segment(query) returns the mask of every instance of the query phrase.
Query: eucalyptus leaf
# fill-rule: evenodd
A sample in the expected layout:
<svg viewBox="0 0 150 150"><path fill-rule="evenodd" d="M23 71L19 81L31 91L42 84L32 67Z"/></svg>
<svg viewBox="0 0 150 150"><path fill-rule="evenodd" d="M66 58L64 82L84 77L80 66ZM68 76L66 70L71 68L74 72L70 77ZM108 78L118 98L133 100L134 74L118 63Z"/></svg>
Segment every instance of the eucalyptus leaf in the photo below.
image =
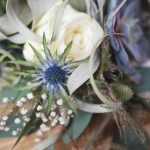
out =
<svg viewBox="0 0 150 150"><path fill-rule="evenodd" d="M83 111L78 111L78 114L75 114L74 118L73 118L71 123L69 127L67 129L66 133L64 133L63 138L64 142L69 143L71 139L70 139L69 135L70 136L74 139L75 139L80 136L88 125L91 120L92 116L92 113L82 112Z"/></svg>

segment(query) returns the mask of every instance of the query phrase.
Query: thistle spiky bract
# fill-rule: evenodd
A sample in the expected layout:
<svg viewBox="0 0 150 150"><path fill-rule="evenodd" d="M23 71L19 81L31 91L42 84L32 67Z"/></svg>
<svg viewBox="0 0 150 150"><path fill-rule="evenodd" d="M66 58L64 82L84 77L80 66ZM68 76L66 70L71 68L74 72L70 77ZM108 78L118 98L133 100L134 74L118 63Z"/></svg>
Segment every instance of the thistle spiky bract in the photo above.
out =
<svg viewBox="0 0 150 150"><path fill-rule="evenodd" d="M18 71L15 73L21 76L29 78L32 77L32 83L33 83L29 88L33 87L33 90L38 88L42 88L45 93L48 93L49 96L53 98L50 99L53 101L55 101L56 97L58 99L62 97L63 96L67 101L66 103L68 106L69 107L75 111L76 110L74 106L73 105L72 101L67 99L66 96L67 92L65 92L64 91L66 87L66 83L68 78L72 71L69 66L71 66L71 64L75 62L71 61L67 61L66 58L72 46L72 42L70 42L62 54L63 55L57 56L59 55L54 54L54 57L51 53L47 45L45 34L43 34L43 49L45 56L44 58L40 53L39 53L37 49L30 44L31 47L36 56L37 60L37 62L31 62L19 60L15 61L13 61L14 63L19 64L30 68L25 71ZM63 91L62 93L62 89L64 89ZM70 101L69 103L67 102Z"/></svg>

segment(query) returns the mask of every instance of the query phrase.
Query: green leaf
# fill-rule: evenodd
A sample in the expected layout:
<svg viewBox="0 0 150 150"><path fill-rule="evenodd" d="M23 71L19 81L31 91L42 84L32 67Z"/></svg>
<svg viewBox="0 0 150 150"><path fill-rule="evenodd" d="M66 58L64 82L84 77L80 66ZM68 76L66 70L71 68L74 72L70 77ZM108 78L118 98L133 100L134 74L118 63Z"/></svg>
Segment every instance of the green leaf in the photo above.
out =
<svg viewBox="0 0 150 150"><path fill-rule="evenodd" d="M51 110L51 106L53 103L53 97L52 99L50 95L48 99L47 114L49 114Z"/></svg>
<svg viewBox="0 0 150 150"><path fill-rule="evenodd" d="M29 44L36 56L39 61L42 62L43 58L41 54L37 51L35 47L33 47L29 42Z"/></svg>
<svg viewBox="0 0 150 150"><path fill-rule="evenodd" d="M11 64L16 64L23 65L29 67L35 67L36 65L36 63L26 61L20 60L16 60L12 61L7 62Z"/></svg>
<svg viewBox="0 0 150 150"><path fill-rule="evenodd" d="M52 56L50 52L50 51L47 46L47 42L46 37L44 32L43 34L43 42L44 52L47 58L51 57Z"/></svg>
<svg viewBox="0 0 150 150"><path fill-rule="evenodd" d="M33 74L37 72L33 70L32 72L32 70L29 72L25 72L21 71L23 72L19 71L17 71L13 73L19 76L28 77L32 77L30 76L35 75Z"/></svg>
<svg viewBox="0 0 150 150"><path fill-rule="evenodd" d="M62 96L64 99L69 108L74 112L77 113L77 111L73 103L69 97L67 93L63 87L61 87L61 92Z"/></svg>
<svg viewBox="0 0 150 150"><path fill-rule="evenodd" d="M67 63L70 69L71 68L75 68L79 66L81 64L87 62L89 58L84 59L79 61L71 61Z"/></svg>
<svg viewBox="0 0 150 150"><path fill-rule="evenodd" d="M74 117L72 120L71 124L67 130L67 131L63 136L63 138L64 142L69 143L71 139L70 139L69 135L74 139L75 139L80 136L88 125L91 120L92 116L92 113L90 113L79 111L77 115L76 113Z"/></svg>
<svg viewBox="0 0 150 150"><path fill-rule="evenodd" d="M62 62L64 62L66 58L66 57L71 49L72 45L73 42L71 41L67 46L63 53L60 57L59 61Z"/></svg>

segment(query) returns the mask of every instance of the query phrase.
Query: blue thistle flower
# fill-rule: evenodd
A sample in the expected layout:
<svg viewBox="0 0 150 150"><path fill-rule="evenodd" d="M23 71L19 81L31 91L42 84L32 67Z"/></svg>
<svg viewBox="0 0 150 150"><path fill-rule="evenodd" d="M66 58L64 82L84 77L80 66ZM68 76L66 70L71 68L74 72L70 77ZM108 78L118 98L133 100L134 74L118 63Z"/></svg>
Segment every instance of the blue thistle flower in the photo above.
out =
<svg viewBox="0 0 150 150"><path fill-rule="evenodd" d="M72 44L72 42L70 42L64 52L61 56L57 56L57 54L56 53L53 57L52 55L46 44L46 38L44 34L43 39L44 52L46 57L47 58L43 58L41 54L31 45L30 45L36 56L39 62L37 66L37 64L35 64L36 68L34 71L34 74L31 75L35 78L35 85L45 87L43 88L49 91L47 92L54 93L59 93L61 88L61 87L65 86L67 80L69 75L71 74L71 70L69 67L69 65L73 62L71 61L66 61L66 57L71 48Z"/></svg>
<svg viewBox="0 0 150 150"><path fill-rule="evenodd" d="M48 60L40 67L42 67L39 71L39 75L38 73L37 77L40 83L41 82L45 87L46 85L46 87L48 91L57 92L60 90L60 86L65 85L66 82L69 75L70 75L71 71L68 67L67 64L62 64L58 61L55 60L51 61L53 60Z"/></svg>
<svg viewBox="0 0 150 150"><path fill-rule="evenodd" d="M145 39L140 20L140 1L138 0L133 0L135 1L130 1L126 2L122 8L119 11L112 19L108 21L107 26L108 31L111 35L109 37L110 43L112 47L113 47L117 62L119 66L126 74L130 76L130 79L138 83L141 79L140 75L136 70L133 64L133 62L139 64L147 61L148 59L148 44L146 39ZM110 0L109 6L108 9L108 15L109 15L114 12L119 5L120 4L120 0ZM112 33L120 33L124 34L122 36L114 34L112 36Z"/></svg>
<svg viewBox="0 0 150 150"><path fill-rule="evenodd" d="M61 98L65 100L67 106L75 112L76 112L76 109L73 104L65 89L67 88L66 85L67 80L72 71L72 69L77 67L80 63L80 61L78 61L66 60L67 55L69 52L72 46L72 42L69 43L66 48L62 54L63 55L57 55L57 51L53 56L47 46L45 34L43 36L43 48L45 56L44 58L32 45L30 45L37 58L38 62L31 62L19 60L15 61L16 65L17 64L23 65L27 67L26 71L18 71L17 73L18 75L26 77L33 81L31 85L30 86L28 85L22 89L29 89L33 91L39 89L41 90L48 95L48 102L46 106L49 113L50 108L49 108L52 103L56 100L61 99Z"/></svg>

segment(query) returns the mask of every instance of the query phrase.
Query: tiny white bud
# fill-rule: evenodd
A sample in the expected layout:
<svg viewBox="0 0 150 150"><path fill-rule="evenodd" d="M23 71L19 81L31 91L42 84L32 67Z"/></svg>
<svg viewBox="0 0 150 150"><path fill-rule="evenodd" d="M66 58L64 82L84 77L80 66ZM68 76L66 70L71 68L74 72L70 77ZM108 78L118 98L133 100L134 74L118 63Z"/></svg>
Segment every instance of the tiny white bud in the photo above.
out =
<svg viewBox="0 0 150 150"><path fill-rule="evenodd" d="M51 107L51 109L52 111L56 109L57 107L57 105L53 104Z"/></svg>
<svg viewBox="0 0 150 150"><path fill-rule="evenodd" d="M51 122L51 126L54 127L56 124L56 122Z"/></svg>
<svg viewBox="0 0 150 150"><path fill-rule="evenodd" d="M41 115L41 113L36 113L36 117L39 118Z"/></svg>
<svg viewBox="0 0 150 150"><path fill-rule="evenodd" d="M28 100L24 97L23 97L19 100L22 102L26 102Z"/></svg>
<svg viewBox="0 0 150 150"><path fill-rule="evenodd" d="M65 120L65 118L63 117L59 117L59 122L64 122Z"/></svg>
<svg viewBox="0 0 150 150"><path fill-rule="evenodd" d="M4 116L3 115L2 120L7 121L8 120L8 116Z"/></svg>
<svg viewBox="0 0 150 150"><path fill-rule="evenodd" d="M41 98L44 100L48 99L47 98L47 96L45 92L44 94L42 94Z"/></svg>
<svg viewBox="0 0 150 150"><path fill-rule="evenodd" d="M4 129L6 132L10 130L10 128L9 127L5 127L5 129Z"/></svg>
<svg viewBox="0 0 150 150"><path fill-rule="evenodd" d="M40 111L44 108L40 105L37 106L37 111Z"/></svg>
<svg viewBox="0 0 150 150"><path fill-rule="evenodd" d="M71 115L73 113L72 110L68 110L68 115Z"/></svg>
<svg viewBox="0 0 150 150"><path fill-rule="evenodd" d="M59 123L62 125L66 124L65 123L65 121L60 121Z"/></svg>
<svg viewBox="0 0 150 150"><path fill-rule="evenodd" d="M17 128L17 131L21 131L21 128Z"/></svg>
<svg viewBox="0 0 150 150"><path fill-rule="evenodd" d="M6 124L6 122L4 121L2 121L1 120L0 125L5 126Z"/></svg>
<svg viewBox="0 0 150 150"><path fill-rule="evenodd" d="M43 134L44 133L40 130L39 130L35 133L39 136L42 136Z"/></svg>
<svg viewBox="0 0 150 150"><path fill-rule="evenodd" d="M30 100L34 98L33 93L28 93L27 96L28 99Z"/></svg>
<svg viewBox="0 0 150 150"><path fill-rule="evenodd" d="M13 136L16 136L17 135L17 131L13 130L12 133Z"/></svg>
<svg viewBox="0 0 150 150"><path fill-rule="evenodd" d="M4 97L6 98L3 98L2 102L5 103L7 103L9 101L8 97Z"/></svg>
<svg viewBox="0 0 150 150"><path fill-rule="evenodd" d="M51 123L51 126L54 127L58 122L58 120L54 118Z"/></svg>
<svg viewBox="0 0 150 150"><path fill-rule="evenodd" d="M31 120L26 116L23 117L23 118L25 122L27 122Z"/></svg>
<svg viewBox="0 0 150 150"><path fill-rule="evenodd" d="M18 124L22 121L18 118L17 118L13 121L17 124Z"/></svg>
<svg viewBox="0 0 150 150"><path fill-rule="evenodd" d="M45 132L51 130L46 126L48 125L42 124L40 126L41 131Z"/></svg>
<svg viewBox="0 0 150 150"><path fill-rule="evenodd" d="M42 118L42 120L45 124L48 120L47 118Z"/></svg>
<svg viewBox="0 0 150 150"><path fill-rule="evenodd" d="M29 109L21 108L20 113L23 115L27 114L28 110Z"/></svg>
<svg viewBox="0 0 150 150"><path fill-rule="evenodd" d="M36 142L34 143L38 143L42 140L40 138L36 138L34 141Z"/></svg>
<svg viewBox="0 0 150 150"><path fill-rule="evenodd" d="M61 99L57 100L57 105L61 105L59 106L63 105L63 101L64 100Z"/></svg>
<svg viewBox="0 0 150 150"><path fill-rule="evenodd" d="M56 112L53 111L49 114L53 117L56 115Z"/></svg>
<svg viewBox="0 0 150 150"><path fill-rule="evenodd" d="M24 104L20 101L19 102L18 100L16 105L19 107L20 107Z"/></svg>

